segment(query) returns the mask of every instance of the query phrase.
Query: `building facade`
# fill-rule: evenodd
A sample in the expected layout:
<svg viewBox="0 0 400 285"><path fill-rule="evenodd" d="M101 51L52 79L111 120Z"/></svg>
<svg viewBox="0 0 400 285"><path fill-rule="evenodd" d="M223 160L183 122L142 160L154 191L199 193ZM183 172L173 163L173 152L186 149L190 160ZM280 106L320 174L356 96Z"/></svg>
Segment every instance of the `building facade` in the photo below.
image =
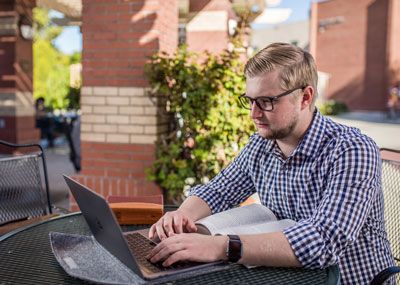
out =
<svg viewBox="0 0 400 285"><path fill-rule="evenodd" d="M308 19L306 20L287 23L276 24L265 28L259 28L253 29L251 37L251 44L252 48L256 51L261 49L270 44L276 42L281 42L290 43L305 49L309 49L309 39L310 23Z"/></svg>
<svg viewBox="0 0 400 285"><path fill-rule="evenodd" d="M32 10L36 4L48 8L58 10L66 15L65 19L57 19L58 23L80 23L83 36L81 105L81 172L75 176L77 180L104 196L112 195L125 196L148 195L161 193L161 189L154 183L147 180L146 169L154 162L157 138L167 130L168 121L161 97L150 96L148 82L144 73L144 66L149 57L160 50L171 54L177 49L180 16L184 17L185 39L192 51L208 51L216 53L228 47L229 37L229 20L234 18L233 1L225 0L206 0L202 1L180 0L127 0L122 1L106 0L102 1L84 0L3 0L0 5L0 138L14 143L39 142L39 132L35 127L35 113L32 95L32 39L24 38L20 30L21 24L32 27ZM76 203L71 199L71 208L76 210Z"/></svg>
<svg viewBox="0 0 400 285"><path fill-rule="evenodd" d="M316 60L319 70L329 75L329 81L326 87L324 99L333 99L345 103L352 110L379 111L386 111L389 87L400 79L400 0L361 0L355 1L335 0L313 2L312 7L311 18L310 49Z"/></svg>
<svg viewBox="0 0 400 285"><path fill-rule="evenodd" d="M32 48L32 9L34 6L34 1L24 0L5 0L0 2L0 139L7 141L21 143L37 142L39 139L39 131L35 127L35 112L33 100L33 85L32 81L33 71Z"/></svg>

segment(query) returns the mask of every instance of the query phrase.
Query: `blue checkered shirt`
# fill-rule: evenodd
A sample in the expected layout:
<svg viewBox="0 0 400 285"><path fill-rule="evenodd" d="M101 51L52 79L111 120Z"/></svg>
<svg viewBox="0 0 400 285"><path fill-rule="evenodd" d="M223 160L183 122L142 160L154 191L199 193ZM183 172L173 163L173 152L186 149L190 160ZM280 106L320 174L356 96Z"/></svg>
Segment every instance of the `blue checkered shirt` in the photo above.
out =
<svg viewBox="0 0 400 285"><path fill-rule="evenodd" d="M207 184L192 188L189 195L195 195L203 199L214 213L229 209L239 204L252 194L257 192L263 205L271 209L279 219L294 219L297 224L285 230L284 233L300 263L306 268L322 268L336 264L340 266L341 284L368 284L379 271L386 267L395 265L393 259L384 224L383 195L381 189L381 163L379 150L374 142L356 129L338 124L316 111L311 125L302 140L291 155L286 160L275 141L265 139L255 134L232 163Z"/></svg>

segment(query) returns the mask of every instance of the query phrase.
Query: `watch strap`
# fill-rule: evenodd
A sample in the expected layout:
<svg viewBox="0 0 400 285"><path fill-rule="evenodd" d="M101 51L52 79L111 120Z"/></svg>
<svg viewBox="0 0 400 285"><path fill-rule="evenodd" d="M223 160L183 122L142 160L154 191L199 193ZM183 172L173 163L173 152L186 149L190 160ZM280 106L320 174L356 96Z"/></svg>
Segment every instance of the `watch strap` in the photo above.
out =
<svg viewBox="0 0 400 285"><path fill-rule="evenodd" d="M228 237L227 254L228 260L231 262L235 262L239 261L242 256L242 244L239 236L237 235L228 235Z"/></svg>

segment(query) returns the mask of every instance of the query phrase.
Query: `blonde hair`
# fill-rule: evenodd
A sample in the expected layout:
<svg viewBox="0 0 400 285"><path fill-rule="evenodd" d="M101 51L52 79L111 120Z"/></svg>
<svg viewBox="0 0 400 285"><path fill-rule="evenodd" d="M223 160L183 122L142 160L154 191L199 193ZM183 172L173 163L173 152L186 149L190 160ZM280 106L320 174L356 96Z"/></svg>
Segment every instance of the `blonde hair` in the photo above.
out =
<svg viewBox="0 0 400 285"><path fill-rule="evenodd" d="M313 58L311 54L296 46L286 43L273 43L264 48L247 61L245 68L245 76L248 78L259 76L267 72L278 70L280 74L280 87L285 90L289 90L297 87L314 86L315 94L313 100L315 102L317 91L318 75L316 66Z"/></svg>

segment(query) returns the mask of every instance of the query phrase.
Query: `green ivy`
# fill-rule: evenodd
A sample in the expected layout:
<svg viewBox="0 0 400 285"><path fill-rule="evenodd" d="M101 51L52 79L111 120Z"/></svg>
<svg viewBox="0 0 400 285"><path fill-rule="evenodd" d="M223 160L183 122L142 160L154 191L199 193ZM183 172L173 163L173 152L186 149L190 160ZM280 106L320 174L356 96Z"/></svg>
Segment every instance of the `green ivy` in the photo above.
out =
<svg viewBox="0 0 400 285"><path fill-rule="evenodd" d="M193 185L206 182L213 177L222 169L228 165L248 140L249 136L254 132L254 126L250 119L248 110L241 108L237 97L245 91L245 81L243 73L243 62L237 52L224 51L218 55L206 53L200 55L189 52L185 46L179 48L175 54L171 56L161 52L153 56L145 68L153 94L166 100L166 109L170 119L169 132L159 137L157 144L156 159L152 167L148 171L148 178L158 183L165 192L170 201L180 201L184 196L186 191Z"/></svg>

